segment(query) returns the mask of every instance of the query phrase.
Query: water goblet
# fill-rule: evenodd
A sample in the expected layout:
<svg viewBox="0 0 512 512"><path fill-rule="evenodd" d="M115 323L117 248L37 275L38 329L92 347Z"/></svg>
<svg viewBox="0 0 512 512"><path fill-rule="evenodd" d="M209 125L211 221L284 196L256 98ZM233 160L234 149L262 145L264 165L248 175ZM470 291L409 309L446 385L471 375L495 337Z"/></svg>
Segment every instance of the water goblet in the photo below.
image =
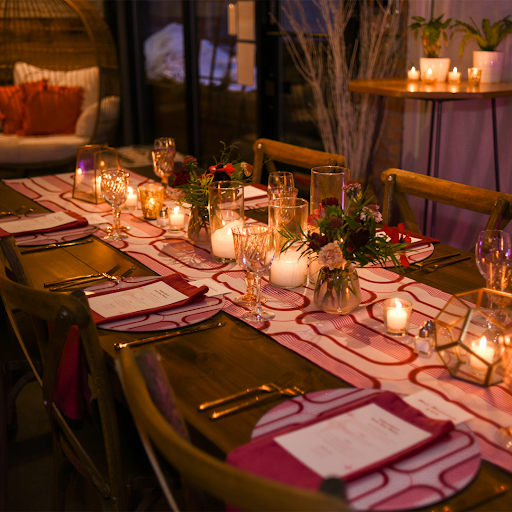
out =
<svg viewBox="0 0 512 512"><path fill-rule="evenodd" d="M479 235L475 249L475 258L477 266L482 276L486 279L486 262L497 263L512 260L512 234L499 230L484 230Z"/></svg>
<svg viewBox="0 0 512 512"><path fill-rule="evenodd" d="M242 318L250 322L260 322L273 319L274 313L264 310L261 305L261 277L264 272L269 269L273 261L276 249L276 244L275 239L276 229L268 226L245 226L240 229L241 237L241 248L242 260L246 268L250 271L254 273L256 293L256 303L254 308L250 311L243 314Z"/></svg>
<svg viewBox="0 0 512 512"><path fill-rule="evenodd" d="M272 199L272 194L274 189L286 189L290 190L295 188L293 173L284 171L278 171L276 172L272 172L269 174L267 191L269 196L269 200Z"/></svg>
<svg viewBox="0 0 512 512"><path fill-rule="evenodd" d="M256 303L256 296L254 284L255 282L255 277L253 272L248 270L243 261L242 254L242 235L241 230L243 226L235 226L232 230L233 240L234 238L235 256L237 264L242 268L246 270L246 275L245 279L246 283L246 293L235 298L234 302L240 305L247 306L254 306ZM266 298L264 297L260 297L260 302L265 304Z"/></svg>
<svg viewBox="0 0 512 512"><path fill-rule="evenodd" d="M168 180L174 171L174 161L176 152L174 139L170 138L159 138L154 140L154 150L152 151L153 165L154 172L160 179L165 188L165 198L172 198L169 188Z"/></svg>
<svg viewBox="0 0 512 512"><path fill-rule="evenodd" d="M117 241L129 238L126 234L122 233L120 221L120 205L126 201L129 178L129 174L122 170L117 168L112 168L103 171L101 175L101 189L102 195L106 202L112 206L113 222L112 229L104 238L104 240Z"/></svg>

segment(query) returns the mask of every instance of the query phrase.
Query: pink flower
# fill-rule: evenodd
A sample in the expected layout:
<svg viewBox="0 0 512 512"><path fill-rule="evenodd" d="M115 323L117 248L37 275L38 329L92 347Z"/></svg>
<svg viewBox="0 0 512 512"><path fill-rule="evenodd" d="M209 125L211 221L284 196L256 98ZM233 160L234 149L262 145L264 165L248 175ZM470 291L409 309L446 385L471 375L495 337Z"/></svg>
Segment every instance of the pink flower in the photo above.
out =
<svg viewBox="0 0 512 512"><path fill-rule="evenodd" d="M246 162L242 162L241 165L243 171L245 176L248 177L252 175L253 171L253 166L250 164Z"/></svg>
<svg viewBox="0 0 512 512"><path fill-rule="evenodd" d="M318 254L318 261L320 265L324 266L328 266L330 270L337 268L344 268L347 263L347 261L343 256L342 252L337 242L333 242L327 244L321 248Z"/></svg>
<svg viewBox="0 0 512 512"><path fill-rule="evenodd" d="M344 186L344 190L350 199L354 198L360 193L362 188L360 183L351 180L347 182L348 183Z"/></svg>
<svg viewBox="0 0 512 512"><path fill-rule="evenodd" d="M360 217L363 221L369 219L367 218L372 218L376 220L374 221L378 223L383 220L381 212L379 210L379 206L376 204L368 204L367 206L363 207L363 208L360 214Z"/></svg>
<svg viewBox="0 0 512 512"><path fill-rule="evenodd" d="M320 221L324 219L327 213L325 209L323 208L319 208L321 209L315 209L312 215L308 216L308 224L314 227L316 227L319 225Z"/></svg>

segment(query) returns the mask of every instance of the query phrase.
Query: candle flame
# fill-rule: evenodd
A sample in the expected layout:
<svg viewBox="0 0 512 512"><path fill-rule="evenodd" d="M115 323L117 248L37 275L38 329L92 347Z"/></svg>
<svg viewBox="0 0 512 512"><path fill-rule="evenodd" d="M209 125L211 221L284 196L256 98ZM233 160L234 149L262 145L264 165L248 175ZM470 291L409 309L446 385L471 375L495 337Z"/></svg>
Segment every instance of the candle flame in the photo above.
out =
<svg viewBox="0 0 512 512"><path fill-rule="evenodd" d="M411 68L412 73L413 72L417 71L416 70L414 66Z"/></svg>
<svg viewBox="0 0 512 512"><path fill-rule="evenodd" d="M454 67L453 69L453 73L457 73L457 67Z"/></svg>
<svg viewBox="0 0 512 512"><path fill-rule="evenodd" d="M482 336L481 340L480 341L480 349L483 350L485 349L487 344L487 340L485 336Z"/></svg>
<svg viewBox="0 0 512 512"><path fill-rule="evenodd" d="M129 194L133 194L133 189L132 187L128 187L127 189L127 193Z"/></svg>
<svg viewBox="0 0 512 512"><path fill-rule="evenodd" d="M174 213L176 216L179 212L180 208L181 207L177 206L175 207L174 208Z"/></svg>
<svg viewBox="0 0 512 512"><path fill-rule="evenodd" d="M432 74L432 70L433 69L429 68L428 67L427 74Z"/></svg>
<svg viewBox="0 0 512 512"><path fill-rule="evenodd" d="M399 300L396 305L396 310L397 312L401 310L402 306L402 304Z"/></svg>

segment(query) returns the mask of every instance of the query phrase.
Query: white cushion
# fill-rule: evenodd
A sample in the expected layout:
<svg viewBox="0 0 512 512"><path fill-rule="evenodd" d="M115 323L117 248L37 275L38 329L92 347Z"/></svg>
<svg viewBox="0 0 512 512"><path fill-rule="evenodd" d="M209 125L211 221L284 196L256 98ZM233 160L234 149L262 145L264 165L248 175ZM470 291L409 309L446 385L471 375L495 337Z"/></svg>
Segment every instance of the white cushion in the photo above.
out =
<svg viewBox="0 0 512 512"><path fill-rule="evenodd" d="M0 164L21 164L44 163L63 160L69 158L76 158L78 148L83 145L89 142L88 138L69 135L26 136L22 137L14 135L6 135L0 134Z"/></svg>
<svg viewBox="0 0 512 512"><path fill-rule="evenodd" d="M99 100L99 67L84 68L76 70L66 71L58 71L41 68L22 62L16 62L14 66L14 83L15 85L27 82L33 82L48 79L49 85L60 86L79 86L83 88L84 92L84 98L82 106L82 112L91 105Z"/></svg>
<svg viewBox="0 0 512 512"><path fill-rule="evenodd" d="M102 139L106 137L117 120L119 115L120 99L118 96L109 96L102 99L101 106L103 114L96 131L96 138ZM83 111L78 118L75 128L75 135L89 138L92 136L98 112L98 102L96 102Z"/></svg>

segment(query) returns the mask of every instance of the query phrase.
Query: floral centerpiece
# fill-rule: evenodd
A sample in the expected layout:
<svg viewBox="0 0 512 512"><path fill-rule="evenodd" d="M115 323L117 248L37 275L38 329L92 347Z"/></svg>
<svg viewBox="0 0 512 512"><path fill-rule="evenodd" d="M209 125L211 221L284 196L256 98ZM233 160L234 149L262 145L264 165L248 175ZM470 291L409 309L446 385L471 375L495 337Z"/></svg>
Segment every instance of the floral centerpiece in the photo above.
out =
<svg viewBox="0 0 512 512"><path fill-rule="evenodd" d="M169 185L173 188L171 192L173 199L182 203L189 203L191 207L188 231L189 238L196 241L209 241L209 217L208 210L209 188L211 183L219 181L237 181L249 184L252 180L253 169L252 165L241 160L240 156L232 158L232 152L238 147L234 144L229 146L221 141L222 147L219 161L214 157L215 164L210 166L207 171L200 172L196 158L192 156L186 156L183 161L181 170L176 170L169 179Z"/></svg>
<svg viewBox="0 0 512 512"><path fill-rule="evenodd" d="M307 234L295 235L286 230L280 232L285 239L282 249L283 252L293 245L302 253L301 257L309 256L316 260L320 268L316 282L314 298L316 305L322 310L337 314L344 314L356 308L362 299L356 267L371 264L383 265L390 259L395 266L408 266L409 262L403 253L411 240L405 233L402 224L399 229L385 226L379 231L376 224L383 220L378 205L370 203L372 198L366 200L360 184L356 182L350 182L344 187L348 200L344 210L337 198L329 197L322 200L321 207L308 217L308 223L313 229Z"/></svg>

